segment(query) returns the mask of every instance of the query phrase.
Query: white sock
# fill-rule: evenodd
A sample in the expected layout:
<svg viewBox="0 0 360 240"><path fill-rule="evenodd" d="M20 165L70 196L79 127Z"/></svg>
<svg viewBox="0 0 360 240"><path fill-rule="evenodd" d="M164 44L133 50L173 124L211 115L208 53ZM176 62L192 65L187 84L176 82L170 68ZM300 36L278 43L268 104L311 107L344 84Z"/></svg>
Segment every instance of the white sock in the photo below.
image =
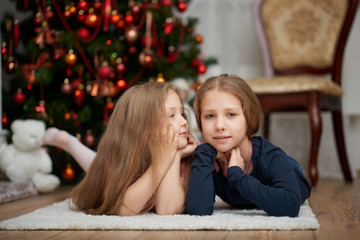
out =
<svg viewBox="0 0 360 240"><path fill-rule="evenodd" d="M83 169L86 173L88 171L89 167L95 156L97 153L83 144L75 137L71 135L65 131L52 127L47 129L44 135L43 140L43 144L57 147L61 148L70 154L79 164Z"/></svg>

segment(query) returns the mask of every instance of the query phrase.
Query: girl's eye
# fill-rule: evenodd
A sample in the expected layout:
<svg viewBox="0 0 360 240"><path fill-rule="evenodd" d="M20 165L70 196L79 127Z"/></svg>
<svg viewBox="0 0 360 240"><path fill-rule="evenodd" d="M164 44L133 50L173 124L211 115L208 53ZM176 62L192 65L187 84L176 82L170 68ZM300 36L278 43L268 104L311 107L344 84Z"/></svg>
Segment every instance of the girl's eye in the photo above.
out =
<svg viewBox="0 0 360 240"><path fill-rule="evenodd" d="M214 115L210 114L209 114L205 116L206 119L210 119L214 117Z"/></svg>
<svg viewBox="0 0 360 240"><path fill-rule="evenodd" d="M233 117L237 115L234 113L228 113L229 118L230 117Z"/></svg>
<svg viewBox="0 0 360 240"><path fill-rule="evenodd" d="M176 115L174 114L170 114L169 117L172 118Z"/></svg>

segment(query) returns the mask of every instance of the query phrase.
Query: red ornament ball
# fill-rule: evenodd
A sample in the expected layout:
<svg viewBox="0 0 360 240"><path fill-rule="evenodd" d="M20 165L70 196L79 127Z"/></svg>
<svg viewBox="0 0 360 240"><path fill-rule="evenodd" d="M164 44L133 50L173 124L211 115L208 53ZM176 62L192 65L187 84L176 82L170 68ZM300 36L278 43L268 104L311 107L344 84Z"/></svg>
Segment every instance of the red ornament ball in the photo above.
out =
<svg viewBox="0 0 360 240"><path fill-rule="evenodd" d="M95 11L99 11L102 7L102 1L100 0L96 0L92 3L94 4L92 5Z"/></svg>
<svg viewBox="0 0 360 240"><path fill-rule="evenodd" d="M4 46L2 43L1 50L2 55L6 55L8 51L6 47L6 43Z"/></svg>
<svg viewBox="0 0 360 240"><path fill-rule="evenodd" d="M83 10L79 10L77 16L77 21L79 22L83 22L85 20L86 16L85 12Z"/></svg>
<svg viewBox="0 0 360 240"><path fill-rule="evenodd" d="M84 89L78 89L74 91L73 97L74 101L77 106L81 106L83 104L85 96Z"/></svg>
<svg viewBox="0 0 360 240"><path fill-rule="evenodd" d="M88 2L85 0L80 0L77 5L77 9L85 11L89 10L88 9Z"/></svg>
<svg viewBox="0 0 360 240"><path fill-rule="evenodd" d="M165 6L169 6L167 7L172 6L172 0L161 0L161 5Z"/></svg>
<svg viewBox="0 0 360 240"><path fill-rule="evenodd" d="M129 26L130 25L132 25L134 21L134 17L130 14L126 14L128 15L125 15L124 20L125 24Z"/></svg>
<svg viewBox="0 0 360 240"><path fill-rule="evenodd" d="M4 114L2 118L2 123L3 127L7 128L8 126L9 128L10 123L5 113Z"/></svg>
<svg viewBox="0 0 360 240"><path fill-rule="evenodd" d="M26 95L22 92L23 91L19 88L15 94L13 96L13 101L16 102L14 103L18 105L22 105L24 104L26 100Z"/></svg>
<svg viewBox="0 0 360 240"><path fill-rule="evenodd" d="M169 23L164 23L163 25L164 29L164 33L166 34L170 34L172 31L174 27L174 24L171 22L167 22Z"/></svg>
<svg viewBox="0 0 360 240"><path fill-rule="evenodd" d="M197 72L200 76L200 74L204 74L205 73L207 69L206 65L202 62L198 65L197 70Z"/></svg>
<svg viewBox="0 0 360 240"><path fill-rule="evenodd" d="M113 76L114 74L112 68L106 64L105 64L101 66L98 71L99 75L100 78L103 79L109 79L115 77Z"/></svg>
<svg viewBox="0 0 360 240"><path fill-rule="evenodd" d="M179 1L177 5L177 7L180 12L184 12L186 10L187 6L186 2L180 1Z"/></svg>
<svg viewBox="0 0 360 240"><path fill-rule="evenodd" d="M194 68L198 68L198 67L201 62L200 60L196 58L197 59L195 59L191 62L191 66Z"/></svg>
<svg viewBox="0 0 360 240"><path fill-rule="evenodd" d="M80 39L84 40L90 37L91 34L89 29L85 27L82 27L78 29L77 34Z"/></svg>

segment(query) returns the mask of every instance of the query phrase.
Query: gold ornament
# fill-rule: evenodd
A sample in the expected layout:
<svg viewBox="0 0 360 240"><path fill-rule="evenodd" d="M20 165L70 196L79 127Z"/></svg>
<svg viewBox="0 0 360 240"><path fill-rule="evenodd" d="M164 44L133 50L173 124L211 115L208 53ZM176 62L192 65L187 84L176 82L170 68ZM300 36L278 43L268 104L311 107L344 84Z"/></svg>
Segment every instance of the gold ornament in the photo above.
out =
<svg viewBox="0 0 360 240"><path fill-rule="evenodd" d="M65 62L70 65L74 65L75 64L77 60L77 56L73 51L71 48L65 56Z"/></svg>

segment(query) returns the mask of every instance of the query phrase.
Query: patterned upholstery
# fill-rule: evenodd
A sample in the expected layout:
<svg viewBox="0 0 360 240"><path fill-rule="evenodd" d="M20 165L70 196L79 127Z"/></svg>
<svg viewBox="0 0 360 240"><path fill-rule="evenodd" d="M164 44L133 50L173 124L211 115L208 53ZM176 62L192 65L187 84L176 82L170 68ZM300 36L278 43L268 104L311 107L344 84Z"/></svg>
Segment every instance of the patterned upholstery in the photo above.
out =
<svg viewBox="0 0 360 240"><path fill-rule="evenodd" d="M265 68L271 68L282 71L299 67L311 67L323 69L329 67L333 64L337 40L345 15L348 2L341 0L284 0L268 1L264 0L260 12L262 22L265 35L268 58L267 60L265 56ZM248 83L252 88L256 94L277 94L294 93L316 91L334 96L342 96L342 91L340 86L329 79L314 77L307 75L296 75L292 76L273 77L270 79L263 78L249 79Z"/></svg>
<svg viewBox="0 0 360 240"><path fill-rule="evenodd" d="M302 92L317 91L326 94L334 96L342 96L343 93L341 87L337 84L327 79L317 77L307 76L278 76L280 77L266 78L262 78L252 79L246 80L248 84L256 94L274 94L297 93Z"/></svg>
<svg viewBox="0 0 360 240"><path fill-rule="evenodd" d="M263 23L269 45L273 67L280 70L286 69L297 66L305 65L322 68L327 67L332 64L337 37L341 28L347 7L347 1L331 0L280 0L276 1L264 1L261 13Z"/></svg>

